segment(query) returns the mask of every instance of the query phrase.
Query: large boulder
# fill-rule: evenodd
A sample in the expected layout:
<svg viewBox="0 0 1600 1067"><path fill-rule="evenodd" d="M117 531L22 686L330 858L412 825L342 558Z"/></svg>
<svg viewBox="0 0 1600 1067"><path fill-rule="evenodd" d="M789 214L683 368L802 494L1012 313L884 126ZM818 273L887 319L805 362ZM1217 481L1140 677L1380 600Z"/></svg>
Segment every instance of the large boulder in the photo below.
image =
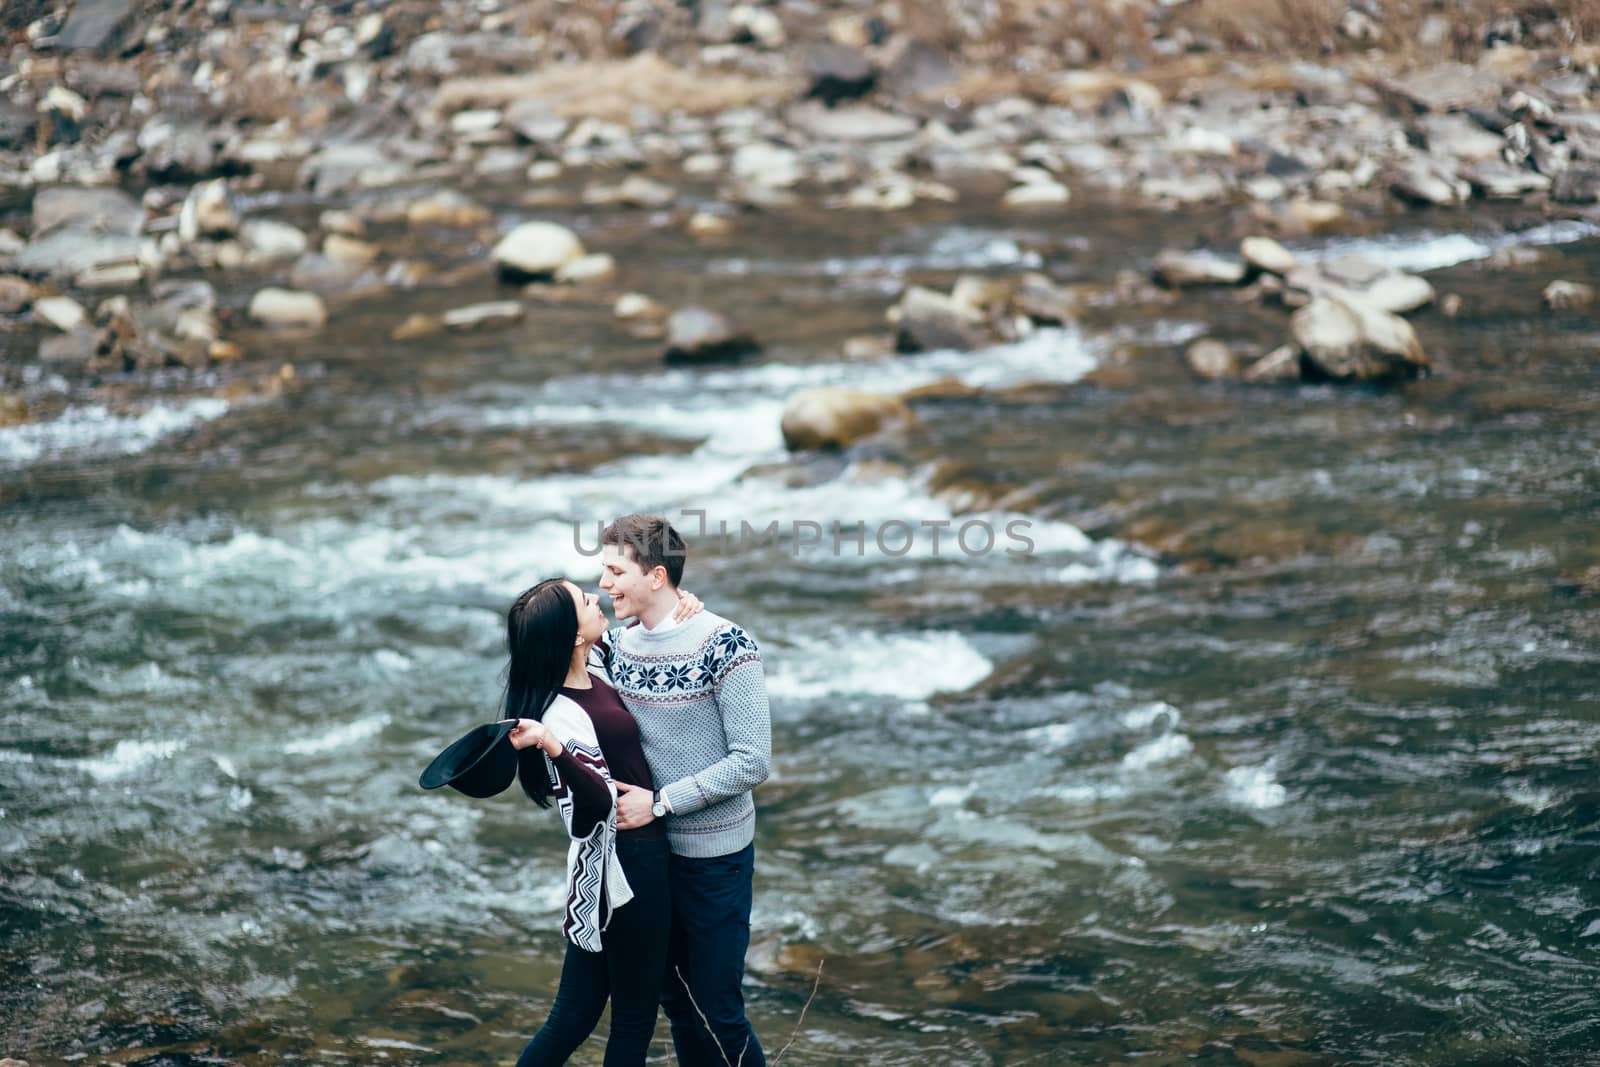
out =
<svg viewBox="0 0 1600 1067"><path fill-rule="evenodd" d="M837 387L819 387L800 391L791 396L785 406L781 420L781 430L787 447L793 451L823 448L841 449L891 426L908 424L914 419L905 402L897 397Z"/></svg>
<svg viewBox="0 0 1600 1067"><path fill-rule="evenodd" d="M759 344L724 315L706 308L692 306L679 309L670 316L667 327L667 347L664 358L670 363L702 363L732 360L759 350Z"/></svg>
<svg viewBox="0 0 1600 1067"><path fill-rule="evenodd" d="M1290 317L1291 336L1313 368L1334 381L1380 381L1414 377L1430 368L1430 363L1410 323L1398 316L1355 299L1323 294Z"/></svg>
<svg viewBox="0 0 1600 1067"><path fill-rule="evenodd" d="M494 248L491 255L501 277L510 281L551 280L562 267L586 255L585 249L575 234L567 228L554 223L538 221L521 224L508 233Z"/></svg>

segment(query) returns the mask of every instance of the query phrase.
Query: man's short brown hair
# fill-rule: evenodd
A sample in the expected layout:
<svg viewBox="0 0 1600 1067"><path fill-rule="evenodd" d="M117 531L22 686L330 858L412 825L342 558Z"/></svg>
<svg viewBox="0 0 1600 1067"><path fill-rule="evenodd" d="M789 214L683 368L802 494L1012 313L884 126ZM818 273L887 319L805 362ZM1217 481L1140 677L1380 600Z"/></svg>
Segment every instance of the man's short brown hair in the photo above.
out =
<svg viewBox="0 0 1600 1067"><path fill-rule="evenodd" d="M631 556L646 575L658 566L664 567L671 585L676 588L680 585L687 551L683 538L667 520L658 516L630 513L611 522L602 533L601 544L632 548Z"/></svg>

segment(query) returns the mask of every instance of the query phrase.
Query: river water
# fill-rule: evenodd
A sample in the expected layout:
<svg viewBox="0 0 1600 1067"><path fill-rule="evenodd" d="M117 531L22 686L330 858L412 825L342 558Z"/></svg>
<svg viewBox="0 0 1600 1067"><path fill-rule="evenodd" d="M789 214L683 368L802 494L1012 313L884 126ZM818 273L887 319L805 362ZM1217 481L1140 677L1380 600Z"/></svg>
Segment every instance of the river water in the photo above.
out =
<svg viewBox="0 0 1600 1067"><path fill-rule="evenodd" d="M1397 389L1197 385L1180 368L1182 342L1207 330L1266 348L1283 334L1283 316L1216 292L1094 309L1081 324L980 353L844 360L844 339L872 329L905 279L945 283L961 268L1095 281L1147 266L1162 246L1236 239L1236 219L1187 220L1086 203L1049 225L940 210L893 217L748 218L726 246L700 247L645 214L556 213L597 249L628 249L623 281L672 302L703 299L747 322L769 347L738 367L664 370L654 343L623 336L602 300L537 305L517 327L400 345L380 340L401 314L501 296L485 276L341 311L324 335L278 341L296 379L280 396L174 395L139 408L75 399L57 422L0 431L0 1051L39 1063L486 1064L511 1062L548 1007L560 964L561 832L514 790L488 802L419 791L415 777L442 744L496 712L503 608L520 588L553 572L593 581L594 523L633 509L762 533L695 539L685 584L761 641L773 703L776 774L761 790L748 1000L766 1045L792 1063L1555 1064L1589 1062L1600 1046L1600 796L1593 757L1600 734L1600 333L1582 312L1544 313L1537 294L1549 278L1600 276L1594 227L1458 213L1377 219L1373 238L1300 242L1307 256L1359 249L1416 270L1465 299L1461 315L1414 317L1441 373ZM950 378L974 387L918 402L919 430L839 457L787 458L776 425L789 392L824 382L897 392ZM1485 257L1504 245L1542 249L1539 263L1505 266Z"/></svg>

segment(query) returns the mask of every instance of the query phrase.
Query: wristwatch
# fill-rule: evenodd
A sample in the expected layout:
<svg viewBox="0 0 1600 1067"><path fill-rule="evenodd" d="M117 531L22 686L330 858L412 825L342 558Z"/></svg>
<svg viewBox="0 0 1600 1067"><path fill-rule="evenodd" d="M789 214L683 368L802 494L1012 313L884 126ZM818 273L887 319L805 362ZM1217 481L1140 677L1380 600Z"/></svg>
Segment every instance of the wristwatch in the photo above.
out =
<svg viewBox="0 0 1600 1067"><path fill-rule="evenodd" d="M663 818L668 814L668 810L662 796L662 792L658 789L653 791L653 802L651 810L653 817L658 818Z"/></svg>

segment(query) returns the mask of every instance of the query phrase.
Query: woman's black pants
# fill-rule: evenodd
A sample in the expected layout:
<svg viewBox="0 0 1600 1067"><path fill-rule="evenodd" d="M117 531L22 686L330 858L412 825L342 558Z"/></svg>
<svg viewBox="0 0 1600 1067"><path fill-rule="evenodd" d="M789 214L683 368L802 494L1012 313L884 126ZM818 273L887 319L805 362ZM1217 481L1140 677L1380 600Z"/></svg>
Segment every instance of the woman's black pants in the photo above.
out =
<svg viewBox="0 0 1600 1067"><path fill-rule="evenodd" d="M654 1031L665 970L670 930L669 846L664 836L641 838L621 833L616 841L619 860L634 895L630 902L614 911L602 938L603 952L590 953L568 942L557 995L545 1022L520 1055L516 1067L560 1067L595 1028L609 997L613 1011L604 1060L605 1067L638 1067L644 1063Z"/></svg>

